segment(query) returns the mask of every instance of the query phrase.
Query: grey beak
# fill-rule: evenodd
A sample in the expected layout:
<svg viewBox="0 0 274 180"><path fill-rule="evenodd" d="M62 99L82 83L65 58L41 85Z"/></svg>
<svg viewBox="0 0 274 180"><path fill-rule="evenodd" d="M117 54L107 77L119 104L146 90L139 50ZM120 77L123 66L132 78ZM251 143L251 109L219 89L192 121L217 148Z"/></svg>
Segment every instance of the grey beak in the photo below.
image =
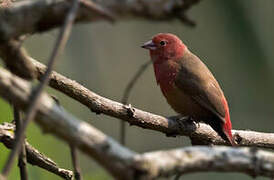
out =
<svg viewBox="0 0 274 180"><path fill-rule="evenodd" d="M142 45L141 47L147 49L151 50L155 50L157 48L156 45L151 41L153 40L151 40L147 42Z"/></svg>

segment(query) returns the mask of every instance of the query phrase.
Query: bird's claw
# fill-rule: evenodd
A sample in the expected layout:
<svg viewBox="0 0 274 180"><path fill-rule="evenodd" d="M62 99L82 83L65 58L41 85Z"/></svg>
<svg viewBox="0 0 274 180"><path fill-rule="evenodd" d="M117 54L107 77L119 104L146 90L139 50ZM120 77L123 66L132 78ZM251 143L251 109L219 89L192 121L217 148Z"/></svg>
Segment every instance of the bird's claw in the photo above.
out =
<svg viewBox="0 0 274 180"><path fill-rule="evenodd" d="M200 127L200 122L194 121L194 122L199 129Z"/></svg>
<svg viewBox="0 0 274 180"><path fill-rule="evenodd" d="M183 123L184 122L188 124L193 124L198 128L200 128L200 122L196 120L191 116L185 116L181 117L177 120L180 120L177 122L181 123L179 122Z"/></svg>

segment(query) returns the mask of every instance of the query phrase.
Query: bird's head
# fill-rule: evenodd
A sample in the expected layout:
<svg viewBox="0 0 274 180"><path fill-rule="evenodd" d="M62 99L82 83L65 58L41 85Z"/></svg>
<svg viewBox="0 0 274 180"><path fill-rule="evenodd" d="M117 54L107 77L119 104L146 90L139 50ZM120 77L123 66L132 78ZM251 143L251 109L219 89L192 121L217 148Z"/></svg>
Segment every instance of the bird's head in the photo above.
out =
<svg viewBox="0 0 274 180"><path fill-rule="evenodd" d="M167 60L173 60L178 59L182 57L185 49L186 49L186 47L180 39L175 35L168 33L160 33L156 35L151 40L145 43L140 47L151 50L150 51L150 55L153 62L154 63L161 63Z"/></svg>

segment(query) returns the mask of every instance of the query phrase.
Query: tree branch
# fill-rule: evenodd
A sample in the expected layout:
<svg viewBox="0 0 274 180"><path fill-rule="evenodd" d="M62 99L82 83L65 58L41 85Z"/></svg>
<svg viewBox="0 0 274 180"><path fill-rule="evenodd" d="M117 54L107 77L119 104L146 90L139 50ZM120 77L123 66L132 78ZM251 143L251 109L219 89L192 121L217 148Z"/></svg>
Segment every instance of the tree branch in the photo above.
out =
<svg viewBox="0 0 274 180"><path fill-rule="evenodd" d="M24 142L22 144L21 151L19 153L18 162L18 166L20 170L20 176L21 180L27 180L28 178L27 167L26 152L25 143L25 139ZM20 110L15 106L13 106L13 111L16 128L15 133L16 135L19 131L22 125L22 116Z"/></svg>
<svg viewBox="0 0 274 180"><path fill-rule="evenodd" d="M11 6L12 4L12 0L1 0L0 3L0 10L2 8L6 8Z"/></svg>
<svg viewBox="0 0 274 180"><path fill-rule="evenodd" d="M49 85L59 91L62 92L86 106L92 111L97 113L97 114L101 113L127 121L129 124L138 126L147 129L158 131L164 133L168 136L174 136L179 135L188 136L197 144L209 144L211 143L217 145L229 145L223 141L211 127L205 124L201 123L197 125L193 123L185 121L183 122L178 120L178 118L168 118L140 110L136 108L127 106L122 104L100 96L81 85L75 81L71 80L60 74L56 72L53 72L50 78ZM233 130L233 134L237 143L242 146L253 146L274 149L274 133L265 133L250 131L237 130ZM43 64L38 62L31 58L30 58L35 66L37 70L38 74L38 78L42 76L46 68Z"/></svg>
<svg viewBox="0 0 274 180"><path fill-rule="evenodd" d="M49 132L74 145L82 151L92 157L105 167L116 179L151 179L159 177L170 176L176 173L180 173L184 174L194 172L214 171L231 172L240 172L255 176L274 177L274 153L259 150L252 148L211 147L205 147L199 146L183 148L166 151L160 151L141 154L137 154L120 145L115 141L87 123L79 120L68 113L60 106L55 104L55 101L50 98L47 94L43 93L42 98L39 104L38 113L36 117L36 121L45 132ZM24 110L30 102L31 91L29 83L0 68L0 95L18 106Z"/></svg>
<svg viewBox="0 0 274 180"><path fill-rule="evenodd" d="M183 22L189 24L195 24L187 18L186 14L187 10L195 4L199 2L199 0L173 0L169 1L163 0L126 0L122 1L118 0L104 0L98 1L97 6L86 0L81 0L80 8L77 14L76 22L89 22L107 19L108 20L113 20L113 13L119 18L141 17L146 19L163 20L179 19ZM13 6L4 9L0 9L0 42L9 40L24 34L30 34L38 32L43 32L56 27L61 26L71 4L71 1L65 0L40 0L38 1L23 1L14 3Z"/></svg>
<svg viewBox="0 0 274 180"><path fill-rule="evenodd" d="M81 172L80 168L78 155L77 150L74 145L70 145L70 149L71 153L72 162L74 169L74 174L75 180L82 180Z"/></svg>
<svg viewBox="0 0 274 180"><path fill-rule="evenodd" d="M32 165L37 166L48 171L53 173L63 178L68 180L72 180L73 178L73 172L69 170L63 169L58 167L56 163L41 153L27 142L25 141L26 154L27 162L31 164ZM13 124L7 123L2 123L4 124L0 124L0 142L2 142L7 148L11 149L13 148L13 144L15 140L14 137L15 127Z"/></svg>
<svg viewBox="0 0 274 180"><path fill-rule="evenodd" d="M55 44L54 48L48 62L47 68L44 75L43 75L41 79L41 83L34 89L32 94L31 97L31 102L26 112L25 120L24 120L22 125L16 134L16 138L15 140L14 147L10 153L2 171L2 176L7 176L17 153L19 152L23 142L24 141L25 131L28 125L32 120L34 117L36 113L41 93L42 93L44 88L48 84L50 75L53 69L53 67L58 55L62 52L69 37L76 14L79 5L78 0L73 0L73 2L70 8L64 21L64 24L60 30L60 32Z"/></svg>
<svg viewBox="0 0 274 180"><path fill-rule="evenodd" d="M239 172L244 173L253 177L259 176L274 177L274 154L270 152L254 149L256 148L242 148L220 147L192 146L194 147L188 147L165 151L161 151L145 153L136 157L135 158L135 162L140 169L146 172L142 174L148 174L151 176L146 176L141 179L154 179L161 176L170 176L176 174L181 174L183 175L188 173L201 172L215 171L220 172Z"/></svg>

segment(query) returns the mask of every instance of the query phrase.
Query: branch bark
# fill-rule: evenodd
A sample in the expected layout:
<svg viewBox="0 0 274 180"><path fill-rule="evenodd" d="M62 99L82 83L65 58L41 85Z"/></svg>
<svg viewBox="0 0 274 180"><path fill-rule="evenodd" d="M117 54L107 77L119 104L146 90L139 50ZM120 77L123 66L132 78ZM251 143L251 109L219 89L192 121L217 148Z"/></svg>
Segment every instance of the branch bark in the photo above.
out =
<svg viewBox="0 0 274 180"><path fill-rule="evenodd" d="M37 166L45 170L53 173L63 178L68 180L72 180L73 178L73 172L69 170L63 169L58 167L56 163L41 153L36 149L30 145L26 140L25 142L26 154L27 162L31 164L32 165ZM4 124L0 124L0 142L2 142L7 148L11 149L13 148L13 144L15 140L14 137L15 127L13 124L7 123L2 123Z"/></svg>
<svg viewBox="0 0 274 180"><path fill-rule="evenodd" d="M115 14L119 18L125 18L140 17L148 19L161 20L166 20L179 19L183 22L189 24L195 24L187 18L186 14L187 10L195 4L199 2L199 0L173 0L169 1L163 0L126 0L122 1L118 0L104 0L98 1L97 5L103 6L95 8L88 3L87 0L82 0L80 6L76 19L76 22L87 22L103 20L107 18L113 20L112 14ZM61 25L69 9L71 1L63 0L41 0L37 1L28 1L16 2L10 7L3 9L0 8L0 42L9 40L24 34L31 34L39 32L43 32Z"/></svg>
<svg viewBox="0 0 274 180"><path fill-rule="evenodd" d="M61 138L69 143L71 143L84 152L95 159L108 170L110 171L112 175L118 179L154 179L158 177L172 176L177 173L184 174L194 172L212 171L231 172L240 172L255 176L274 177L274 154L270 152L259 150L252 148L211 147L205 147L199 146L183 148L166 151L160 151L141 154L137 154L122 146L115 141L87 123L79 120L68 113L61 107L54 102L47 94L43 93L42 98L39 104L38 113L36 117L36 121L45 132L49 132ZM0 68L0 95L10 101L24 110L30 102L30 98L31 89L29 83Z"/></svg>
<svg viewBox="0 0 274 180"><path fill-rule="evenodd" d="M192 146L194 147L189 147L177 149L166 151L161 151L145 153L136 157L135 158L135 162L140 169L140 170L145 169L146 173L143 174L148 174L151 176L146 176L141 179L154 179L158 177L169 176L176 174L180 174L184 175L188 173L213 171L220 172L240 172L254 177L262 175L273 178L274 176L274 172L273 170L274 166L273 162L274 158L274 154L270 152L259 150L255 148L244 148L218 147Z"/></svg>
<svg viewBox="0 0 274 180"><path fill-rule="evenodd" d="M135 125L147 129L158 131L164 133L168 136L174 136L178 135L189 136L195 144L205 145L208 144L223 145L228 144L223 141L211 127L205 124L201 123L197 125L193 123L185 121L181 121L176 118L168 118L143 111L133 107L127 106L122 104L100 96L74 81L56 72L53 72L50 78L49 85L55 89L65 94L86 106L92 111L98 114L102 113L114 117L127 121L131 125ZM274 133L267 133L239 130L233 130L232 132L237 143L241 146L253 146L274 149ZM30 58L37 70L38 74L38 78L42 76L46 67L41 63L31 58Z"/></svg>
<svg viewBox="0 0 274 180"><path fill-rule="evenodd" d="M6 8L11 6L12 2L12 0L1 0L0 3L0 10L2 8Z"/></svg>

